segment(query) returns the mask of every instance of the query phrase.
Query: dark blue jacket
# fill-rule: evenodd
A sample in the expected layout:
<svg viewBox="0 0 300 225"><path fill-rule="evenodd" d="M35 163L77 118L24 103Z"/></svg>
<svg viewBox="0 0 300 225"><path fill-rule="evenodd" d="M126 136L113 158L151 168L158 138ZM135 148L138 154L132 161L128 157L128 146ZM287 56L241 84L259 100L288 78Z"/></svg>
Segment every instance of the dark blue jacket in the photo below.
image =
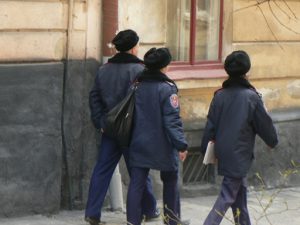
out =
<svg viewBox="0 0 300 225"><path fill-rule="evenodd" d="M209 140L215 140L215 152L218 159L218 171L219 175L227 176L237 178L245 177L247 174L254 158L254 147L256 134L258 134L267 145L274 148L278 142L277 135L272 120L266 111L261 98L253 88L245 87L245 85L236 84L222 89L216 92L211 104L207 118L207 123L205 128L201 146L201 151L204 153Z"/></svg>
<svg viewBox="0 0 300 225"><path fill-rule="evenodd" d="M108 60L108 63L100 67L96 76L94 85L90 93L89 98L89 102L91 114L91 118L95 127L98 129L103 128L105 126L103 121L104 115L126 96L128 90L130 86L140 73L143 71L144 67L141 60L134 56L130 54L124 53L117 53L115 56Z"/></svg>
<svg viewBox="0 0 300 225"><path fill-rule="evenodd" d="M137 88L135 95L136 102L135 104L134 125L130 149L130 167L137 167L155 169L162 171L173 171L178 170L178 151L183 151L187 149L187 144L183 132L182 122L179 113L180 109L179 108L177 92L177 88L175 84L159 78L167 77L163 74L159 72L152 74L148 72L152 76L159 79L147 79L140 82Z"/></svg>

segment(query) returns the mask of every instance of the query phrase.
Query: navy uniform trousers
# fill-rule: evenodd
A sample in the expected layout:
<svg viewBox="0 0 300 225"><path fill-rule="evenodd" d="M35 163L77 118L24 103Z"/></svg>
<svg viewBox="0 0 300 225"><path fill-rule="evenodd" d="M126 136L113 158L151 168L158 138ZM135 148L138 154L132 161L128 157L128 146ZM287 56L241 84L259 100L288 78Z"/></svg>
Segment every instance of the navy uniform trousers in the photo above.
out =
<svg viewBox="0 0 300 225"><path fill-rule="evenodd" d="M90 183L87 205L86 204L85 217L91 217L97 219L101 219L101 210L108 188L114 171L122 155L123 155L126 163L127 169L130 176L129 166L128 164L129 160L128 149L126 148L120 149L115 142L110 138L103 134L101 140L100 149L96 165L94 168ZM142 192L142 214L150 217L155 214L157 203L152 191L152 186L151 181L149 177L146 178L146 185Z"/></svg>
<svg viewBox="0 0 300 225"><path fill-rule="evenodd" d="M247 187L246 178L239 178L241 179L227 177L225 176L223 180L220 193L213 207L205 221L203 225L219 225L221 222L225 214L229 207L231 207L233 212L234 220L236 225L251 225L250 219L247 206Z"/></svg>
<svg viewBox="0 0 300 225"><path fill-rule="evenodd" d="M131 170L131 177L129 186L128 190L127 201L127 220L128 224L133 225L140 225L143 219L142 214L141 207L143 200L143 191L147 183L147 179L149 172L150 168L144 168L132 167ZM161 171L160 176L163 183L163 194L164 216L165 224L172 225L177 225L180 220L180 208L178 184L178 171Z"/></svg>

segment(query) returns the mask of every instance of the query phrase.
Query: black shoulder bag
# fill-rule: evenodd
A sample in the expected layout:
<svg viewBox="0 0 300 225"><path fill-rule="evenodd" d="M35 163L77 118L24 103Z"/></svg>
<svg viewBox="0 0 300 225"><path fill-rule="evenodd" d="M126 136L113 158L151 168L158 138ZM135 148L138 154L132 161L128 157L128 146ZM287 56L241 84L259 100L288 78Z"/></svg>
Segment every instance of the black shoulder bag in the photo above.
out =
<svg viewBox="0 0 300 225"><path fill-rule="evenodd" d="M107 113L106 117L104 133L108 136L116 140L119 146L122 147L128 147L130 143L131 137L133 120L133 116L135 105L135 92L137 88L137 83L134 83L133 87L131 88L129 92L124 99L120 102Z"/></svg>

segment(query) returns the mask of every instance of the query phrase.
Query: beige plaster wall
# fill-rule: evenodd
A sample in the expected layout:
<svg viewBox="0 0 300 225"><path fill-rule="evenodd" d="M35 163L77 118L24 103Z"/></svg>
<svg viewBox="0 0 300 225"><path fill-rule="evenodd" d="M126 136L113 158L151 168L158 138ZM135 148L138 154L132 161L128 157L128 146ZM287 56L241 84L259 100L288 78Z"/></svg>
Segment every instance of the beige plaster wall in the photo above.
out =
<svg viewBox="0 0 300 225"><path fill-rule="evenodd" d="M44 28L52 29L65 29L67 25L67 3L62 1L40 1L35 2L31 1L0 1L0 29L46 29Z"/></svg>
<svg viewBox="0 0 300 225"><path fill-rule="evenodd" d="M0 58L0 62L53 61L61 60L67 57L70 59L76 59L93 58L100 59L101 11L101 0L41 0L28 1L14 0L2 0L0 3L0 47L1 51Z"/></svg>
<svg viewBox="0 0 300 225"><path fill-rule="evenodd" d="M102 0L90 0L88 1L87 10L87 27L86 31L87 35L86 40L86 57L89 58L93 58L99 61L102 56L102 4Z"/></svg>
<svg viewBox="0 0 300 225"><path fill-rule="evenodd" d="M299 89L300 69L300 21L297 17L300 13L300 1L295 0L277 1L270 1L270 5L267 2L256 5L257 1L252 0L248 1L238 0L234 0L232 8L233 9L232 20L232 49L242 49L247 51L251 57L252 67L249 73L251 81L254 83L262 94L266 104L270 110L286 108L300 107Z"/></svg>
<svg viewBox="0 0 300 225"><path fill-rule="evenodd" d="M0 32L0 50L1 48L0 60L1 62L18 61L46 61L59 60L65 57L66 36L64 32L56 32L52 31L46 32L19 31L18 31L12 31L8 32Z"/></svg>
<svg viewBox="0 0 300 225"><path fill-rule="evenodd" d="M233 40L239 42L260 42L264 41L268 42L273 41L300 41L300 30L299 19L300 5L300 1L296 0L275 1L271 0L269 5L267 0L264 3L256 4L263 1L249 0L248 1L242 0L235 0L233 6Z"/></svg>
<svg viewBox="0 0 300 225"><path fill-rule="evenodd" d="M300 20L295 17L300 14L300 1L291 0L283 1L276 1L276 5L272 0L269 5L267 2L255 6L257 1L252 1L235 0L233 6L233 32L232 36L233 45L233 49L243 49L250 53L253 64L251 72L253 78L298 77L300 76L300 56L299 52L300 48Z"/></svg>
<svg viewBox="0 0 300 225"><path fill-rule="evenodd" d="M300 77L300 42L285 42L280 44L271 42L260 42L256 43L233 43L233 49L242 49L248 52L251 57L252 64L252 68L250 72L252 78L273 78L296 77Z"/></svg>
<svg viewBox="0 0 300 225"><path fill-rule="evenodd" d="M142 58L145 52L152 47L161 47L165 45L166 41L166 14L167 0L151 0L151 4L149 4L149 1L141 0L119 0L119 30L132 29L136 31L140 37L140 48L139 57Z"/></svg>

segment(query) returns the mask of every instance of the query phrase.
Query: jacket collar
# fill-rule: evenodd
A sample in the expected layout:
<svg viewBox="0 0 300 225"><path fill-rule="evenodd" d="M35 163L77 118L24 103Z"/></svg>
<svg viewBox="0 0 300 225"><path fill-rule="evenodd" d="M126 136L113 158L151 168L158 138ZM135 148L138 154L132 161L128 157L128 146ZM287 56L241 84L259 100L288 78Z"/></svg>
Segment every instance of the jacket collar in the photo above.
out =
<svg viewBox="0 0 300 225"><path fill-rule="evenodd" d="M169 82L175 85L176 89L178 90L177 86L173 80L169 78L166 74L163 73L159 70L153 70L145 69L138 78L138 82L149 81L156 81L165 82Z"/></svg>
<svg viewBox="0 0 300 225"><path fill-rule="evenodd" d="M244 77L230 77L222 83L222 88L229 88L234 86L238 86L243 87L250 89L254 91L261 97L261 95L251 83Z"/></svg>
<svg viewBox="0 0 300 225"><path fill-rule="evenodd" d="M137 57L131 54L125 52L121 52L116 54L112 57L113 58L108 59L108 63L142 63L144 62Z"/></svg>
<svg viewBox="0 0 300 225"><path fill-rule="evenodd" d="M256 90L254 86L250 84L250 82L246 79L243 77L229 77L228 79L223 82L222 87L225 88L229 88L233 86L240 86Z"/></svg>

